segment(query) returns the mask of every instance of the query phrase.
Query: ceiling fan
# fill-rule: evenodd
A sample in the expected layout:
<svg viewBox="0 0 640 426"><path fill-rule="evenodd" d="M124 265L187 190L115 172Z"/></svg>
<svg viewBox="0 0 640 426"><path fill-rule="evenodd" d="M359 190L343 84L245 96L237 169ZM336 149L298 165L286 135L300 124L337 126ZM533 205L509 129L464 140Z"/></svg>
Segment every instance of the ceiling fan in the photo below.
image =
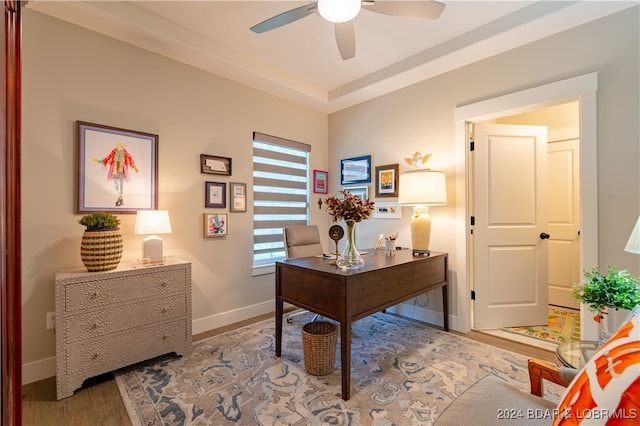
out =
<svg viewBox="0 0 640 426"><path fill-rule="evenodd" d="M317 11L325 20L334 23L334 29L337 46L343 61L355 57L355 32L352 19L356 17L362 8L369 11L386 15L420 19L438 19L444 9L445 4L432 0L387 1L383 0L317 0L316 2L304 5L284 12L259 23L250 28L254 33L261 33L275 29L303 18Z"/></svg>

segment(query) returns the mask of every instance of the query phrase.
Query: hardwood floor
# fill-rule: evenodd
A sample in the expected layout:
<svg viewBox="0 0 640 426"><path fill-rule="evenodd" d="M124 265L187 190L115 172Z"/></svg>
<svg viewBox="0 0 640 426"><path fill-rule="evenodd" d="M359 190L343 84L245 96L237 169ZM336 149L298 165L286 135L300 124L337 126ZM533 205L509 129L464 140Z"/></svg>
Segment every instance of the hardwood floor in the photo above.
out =
<svg viewBox="0 0 640 426"><path fill-rule="evenodd" d="M131 425L129 418L112 375L109 373L86 381L84 385L70 397L60 401L56 400L55 376L50 378L23 386L22 392L23 410L23 426L30 426L127 426ZM479 332L473 331L467 334L451 332L471 339L534 358L543 359L552 362L556 361L554 353L534 346L527 345ZM194 341L200 340L223 333L227 331L267 319L272 317L274 313L270 313L194 336Z"/></svg>

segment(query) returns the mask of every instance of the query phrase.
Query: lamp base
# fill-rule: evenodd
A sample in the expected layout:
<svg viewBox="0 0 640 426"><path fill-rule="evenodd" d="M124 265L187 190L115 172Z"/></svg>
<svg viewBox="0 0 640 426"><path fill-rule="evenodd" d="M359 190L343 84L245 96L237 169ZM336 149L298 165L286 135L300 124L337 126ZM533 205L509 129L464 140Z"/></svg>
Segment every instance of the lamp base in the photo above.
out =
<svg viewBox="0 0 640 426"><path fill-rule="evenodd" d="M138 264L141 265L145 266L150 265L160 265L165 263L164 257L162 258L144 258L138 259Z"/></svg>
<svg viewBox="0 0 640 426"><path fill-rule="evenodd" d="M163 240L159 237L155 235L152 235L145 238L142 243L142 247L143 255L140 263L147 264L160 264L164 263L163 248Z"/></svg>
<svg viewBox="0 0 640 426"><path fill-rule="evenodd" d="M412 251L413 255L419 255L430 254L429 243L430 239L431 221L429 214L429 208L426 206L414 206L413 213L411 220Z"/></svg>

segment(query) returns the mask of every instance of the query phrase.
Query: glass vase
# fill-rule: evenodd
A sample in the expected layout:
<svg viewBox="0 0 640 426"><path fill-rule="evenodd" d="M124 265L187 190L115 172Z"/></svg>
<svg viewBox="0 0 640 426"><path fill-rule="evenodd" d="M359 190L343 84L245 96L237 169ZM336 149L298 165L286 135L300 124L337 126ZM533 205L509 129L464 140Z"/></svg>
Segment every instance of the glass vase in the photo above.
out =
<svg viewBox="0 0 640 426"><path fill-rule="evenodd" d="M347 237L346 246L336 261L336 265L342 269L354 270L363 267L365 262L356 247L355 240L355 221L351 220L346 220L347 230Z"/></svg>

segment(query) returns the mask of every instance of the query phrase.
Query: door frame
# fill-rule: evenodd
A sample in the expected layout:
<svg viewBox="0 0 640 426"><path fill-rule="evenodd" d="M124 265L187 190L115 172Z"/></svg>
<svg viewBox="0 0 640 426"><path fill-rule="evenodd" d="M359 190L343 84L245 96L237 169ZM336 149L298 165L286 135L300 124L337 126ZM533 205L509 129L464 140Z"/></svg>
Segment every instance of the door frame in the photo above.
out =
<svg viewBox="0 0 640 426"><path fill-rule="evenodd" d="M470 296L473 286L472 261L473 261L469 219L472 209L470 188L472 178L469 165L469 149L467 141L467 123L494 119L573 101L580 101L579 123L581 146L580 156L581 212L581 270L598 265L597 166L597 103L598 73L594 72L459 107L454 110L454 117L456 133L456 175L465 178L456 180L456 255L455 267L459 288L451 299L455 300L455 316L449 320L456 330L467 332L471 330L472 308ZM581 339L596 340L597 332L596 322L588 320L590 314L584 305L581 305Z"/></svg>

